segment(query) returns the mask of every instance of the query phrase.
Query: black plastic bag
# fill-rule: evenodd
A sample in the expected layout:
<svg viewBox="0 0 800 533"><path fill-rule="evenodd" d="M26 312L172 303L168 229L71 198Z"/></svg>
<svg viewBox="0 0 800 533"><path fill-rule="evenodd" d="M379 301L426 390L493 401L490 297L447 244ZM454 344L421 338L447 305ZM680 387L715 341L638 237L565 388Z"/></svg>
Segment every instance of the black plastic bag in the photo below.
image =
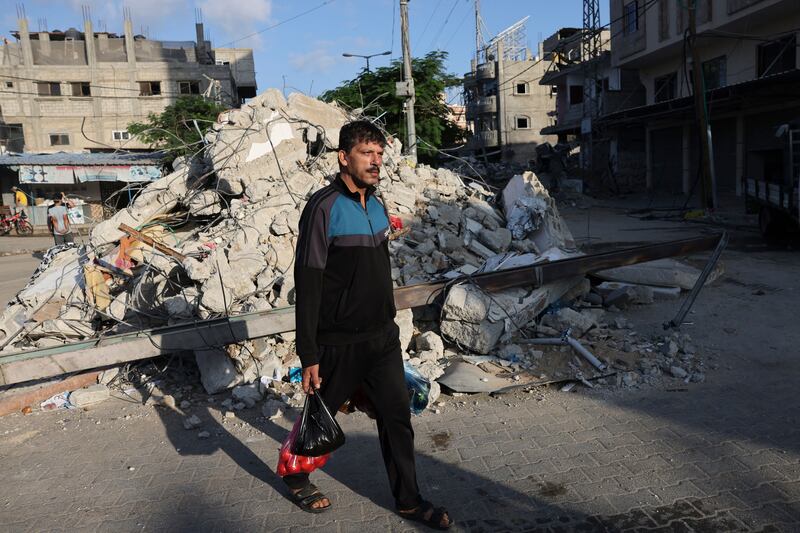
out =
<svg viewBox="0 0 800 533"><path fill-rule="evenodd" d="M330 453L345 443L344 433L326 406L319 392L307 395L301 417L299 430L291 449L292 453L296 455L315 457Z"/></svg>

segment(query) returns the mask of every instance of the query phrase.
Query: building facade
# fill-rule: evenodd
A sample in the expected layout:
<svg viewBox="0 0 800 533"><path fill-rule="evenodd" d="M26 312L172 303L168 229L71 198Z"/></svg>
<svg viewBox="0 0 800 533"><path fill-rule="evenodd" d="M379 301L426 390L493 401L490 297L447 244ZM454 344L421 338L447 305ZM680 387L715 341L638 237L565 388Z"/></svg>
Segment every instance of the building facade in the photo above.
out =
<svg viewBox="0 0 800 533"><path fill-rule="evenodd" d="M617 163L624 154L641 154L642 169L637 171L645 187L660 192L687 195L697 194L701 152L699 122L694 103L693 62L700 64L706 114L710 122L713 171L716 191L722 195L741 195L743 179L750 176L785 170L784 140L777 133L781 126L800 118L800 74L797 49L800 24L800 2L796 0L696 0L696 57L692 57L689 23L691 2L674 0L611 0L612 37L611 67L636 73L644 91L644 102L605 113L601 121L611 140L610 160ZM618 175L635 170L616 167Z"/></svg>
<svg viewBox="0 0 800 533"><path fill-rule="evenodd" d="M85 20L82 33L74 28L63 32L30 32L26 19L20 19L18 31L13 33L17 41L0 45L0 149L11 152L104 151L119 149L134 150L148 148L126 132L128 123L145 120L149 113L158 113L182 95L202 95L231 107L238 106L244 98L255 96L256 88L252 49L214 49L204 37L202 24L196 24L197 41L179 42L151 40L133 33L131 20L125 20L124 35L93 31L91 20Z"/></svg>
<svg viewBox="0 0 800 533"><path fill-rule="evenodd" d="M554 141L555 137L541 134L540 130L554 120L547 114L554 110L555 98L548 87L541 86L538 82L546 71L547 63L541 56L533 57L529 49L524 46L524 19L494 38L471 64L471 71L464 76L464 88L466 111L466 120L472 133L466 148L471 153L492 159L525 164L535 157L537 144Z"/></svg>

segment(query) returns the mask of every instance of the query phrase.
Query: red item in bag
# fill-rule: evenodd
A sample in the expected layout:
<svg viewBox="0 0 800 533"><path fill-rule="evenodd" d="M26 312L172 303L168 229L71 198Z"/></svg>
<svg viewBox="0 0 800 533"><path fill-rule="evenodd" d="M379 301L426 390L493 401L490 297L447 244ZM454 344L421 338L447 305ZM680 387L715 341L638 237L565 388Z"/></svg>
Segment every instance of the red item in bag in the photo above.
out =
<svg viewBox="0 0 800 533"><path fill-rule="evenodd" d="M291 448L299 429L301 419L299 417L289 434L281 446L277 468L276 470L279 476L283 477L289 475L303 473L310 473L316 469L325 465L331 454L327 454L322 456L316 457L299 456L291 453Z"/></svg>
<svg viewBox="0 0 800 533"><path fill-rule="evenodd" d="M403 220L398 217L390 214L389 219L391 228L396 231L403 228Z"/></svg>

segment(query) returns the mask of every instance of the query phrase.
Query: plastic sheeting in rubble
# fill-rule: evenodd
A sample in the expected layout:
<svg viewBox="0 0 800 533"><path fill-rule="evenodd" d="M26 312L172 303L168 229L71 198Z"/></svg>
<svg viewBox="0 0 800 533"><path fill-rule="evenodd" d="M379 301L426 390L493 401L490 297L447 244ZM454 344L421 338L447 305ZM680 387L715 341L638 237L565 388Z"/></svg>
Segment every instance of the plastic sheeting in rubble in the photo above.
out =
<svg viewBox="0 0 800 533"><path fill-rule="evenodd" d="M207 150L190 161L180 161L176 170L143 189L126 208L94 227L88 246L55 248L33 281L11 301L2 318L4 352L57 345L74 340L175 323L288 306L294 303L293 263L299 216L310 194L327 185L338 171L336 150L340 128L355 117L339 107L297 93L286 98L272 88L236 110L224 112L206 136ZM513 177L501 195L490 193L490 188L446 169L413 164L402 154L401 142L391 136L386 145L379 194L391 214L400 217L411 232L390 243L393 263L392 278L398 286L576 255L573 239L548 192L531 172ZM484 355L525 325L581 280L576 278L533 290L520 288L487 295L468 283L452 287L445 302L440 330L445 339L467 351ZM214 392L273 373L273 369L298 365L291 333L224 347L211 347L197 354L207 391ZM183 262L132 239L118 229L124 222L185 256ZM431 380L443 373L441 354L431 357L412 357L410 362ZM398 314L405 349L409 347L414 327L409 309Z"/></svg>

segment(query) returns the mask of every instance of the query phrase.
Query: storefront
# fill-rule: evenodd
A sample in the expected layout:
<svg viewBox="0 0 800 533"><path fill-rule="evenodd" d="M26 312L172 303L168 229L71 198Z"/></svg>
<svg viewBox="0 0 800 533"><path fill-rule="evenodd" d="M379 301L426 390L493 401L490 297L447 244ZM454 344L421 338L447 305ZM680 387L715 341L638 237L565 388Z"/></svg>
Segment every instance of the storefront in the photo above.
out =
<svg viewBox="0 0 800 533"><path fill-rule="evenodd" d="M29 198L29 207L25 210L34 226L47 226L47 211L53 197L64 193L74 207L69 214L74 223L91 225L103 219L108 211L108 204L112 204L115 208L125 204L139 186L158 179L162 176L162 161L160 153L131 154L127 153L60 153L34 154L28 153L0 155L0 191L2 195L2 206L14 206L14 199L10 188L17 185Z"/></svg>

